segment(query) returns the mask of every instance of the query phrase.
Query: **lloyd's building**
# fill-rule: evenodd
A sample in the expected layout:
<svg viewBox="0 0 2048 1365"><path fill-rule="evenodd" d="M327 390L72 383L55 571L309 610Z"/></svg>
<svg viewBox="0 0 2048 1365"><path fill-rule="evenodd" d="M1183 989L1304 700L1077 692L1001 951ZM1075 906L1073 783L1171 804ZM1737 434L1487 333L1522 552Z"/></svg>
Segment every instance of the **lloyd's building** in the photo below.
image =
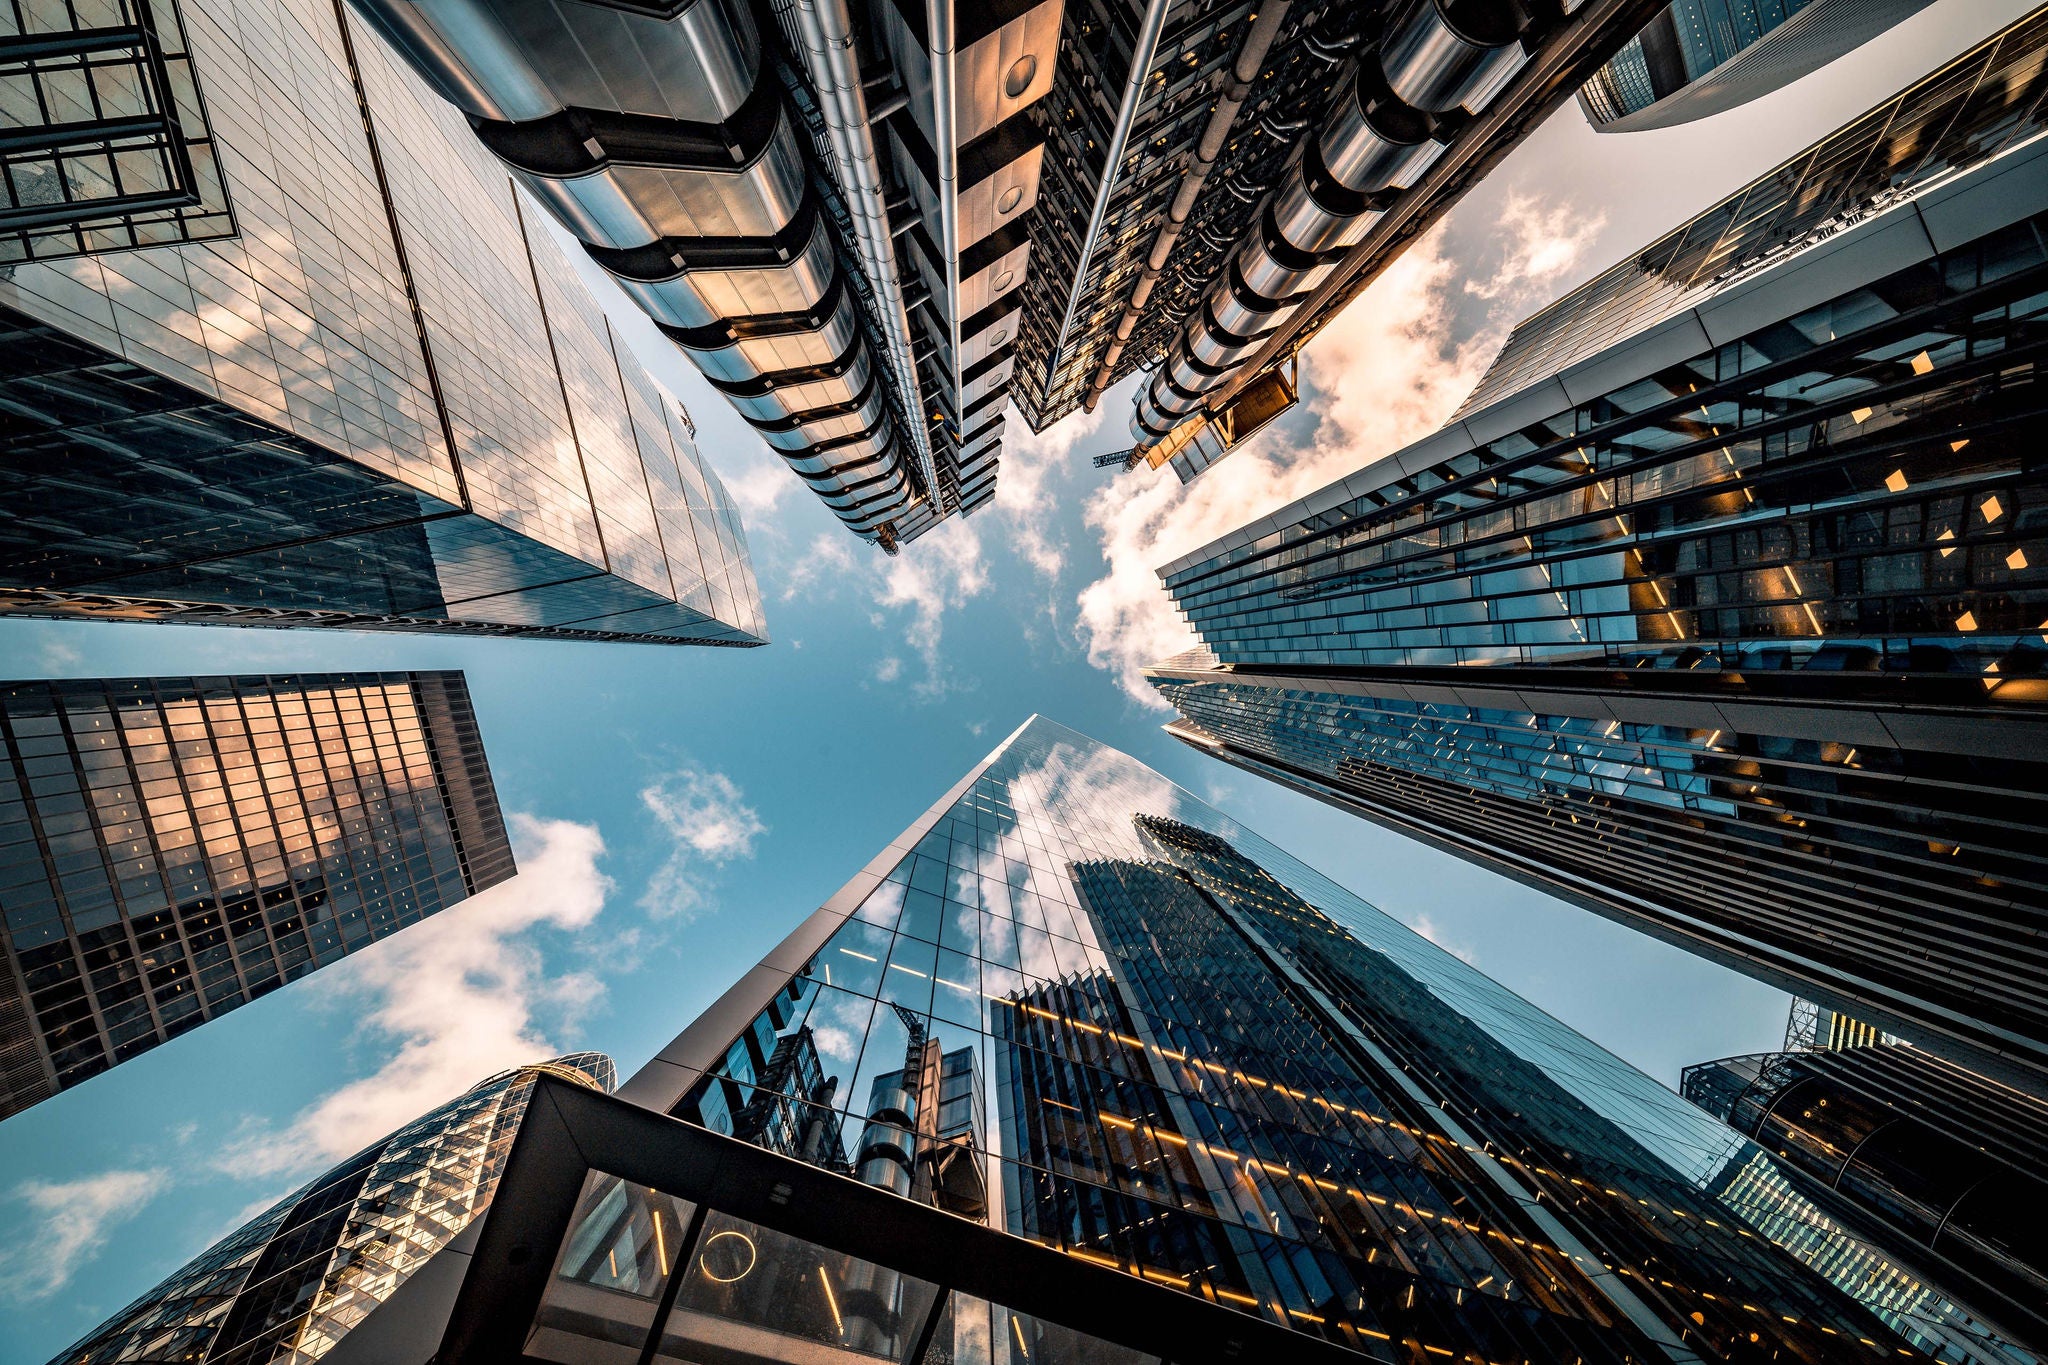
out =
<svg viewBox="0 0 2048 1365"><path fill-rule="evenodd" d="M1150 670L1188 744L2037 1091L2048 1074L2048 675L2048 513L2037 445L2045 414L2040 332L2048 283L2048 12L2034 12L1523 322L1449 426L1160 570L1201 647Z"/></svg>

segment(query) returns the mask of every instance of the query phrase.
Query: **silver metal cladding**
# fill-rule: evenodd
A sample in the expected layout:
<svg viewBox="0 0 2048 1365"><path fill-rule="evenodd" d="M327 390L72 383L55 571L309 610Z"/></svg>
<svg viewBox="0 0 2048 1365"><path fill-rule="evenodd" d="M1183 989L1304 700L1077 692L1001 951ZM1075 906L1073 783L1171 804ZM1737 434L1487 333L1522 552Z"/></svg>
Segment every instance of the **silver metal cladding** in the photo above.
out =
<svg viewBox="0 0 2048 1365"><path fill-rule="evenodd" d="M1380 49L1381 67L1393 92L1409 107L1438 114L1464 105L1476 112L1527 59L1516 41L1518 27L1511 0L1411 0L1408 10L1389 27Z"/></svg>
<svg viewBox="0 0 2048 1365"><path fill-rule="evenodd" d="M810 185L809 136L764 69L761 38L743 0L690 0L672 13L602 0L351 0L443 96L473 116L480 138L717 385L737 410L856 531L869 536L914 496L900 463L907 446L892 416L895 384L906 385L908 409L922 409L878 175L842 0L805 0L806 54L833 135L833 168L854 214L862 272L878 288L889 366L869 355L858 302L843 275L838 243Z"/></svg>
<svg viewBox="0 0 2048 1365"><path fill-rule="evenodd" d="M836 174L848 205L865 273L876 292L881 324L889 345L889 365L903 389L906 410L921 414L924 406L883 182L864 87L857 65L850 15L845 0L796 0L793 9L803 40L803 57L827 124ZM936 483L935 459L920 421L905 433L929 489Z"/></svg>
<svg viewBox="0 0 2048 1365"><path fill-rule="evenodd" d="M785 325L756 326L742 320L723 344L703 347L678 339L684 350L707 376L726 383L737 383L792 370L831 365L860 339L857 308L847 291L842 291L831 313L815 323L806 320Z"/></svg>
<svg viewBox="0 0 2048 1365"><path fill-rule="evenodd" d="M764 263L756 265L691 267L680 251L670 259L686 261L673 277L646 281L613 271L617 283L648 315L669 326L695 329L747 314L804 312L814 307L828 291L838 268L830 228L823 215L818 214L808 241L794 258L784 263Z"/></svg>
<svg viewBox="0 0 2048 1365"><path fill-rule="evenodd" d="M1433 116L1462 106L1475 112L1490 102L1528 59L1519 40L1520 20L1512 0L1410 0L1388 26L1378 49L1364 56L1355 79L1344 84L1325 124L1308 138L1200 307L1195 308L1138 403L1149 430L1200 406L1186 394L1206 394L1226 384L1234 371L1258 349L1261 338L1290 319L1302 299L1333 271L1337 262L1306 258L1332 256L1361 242L1383 215L1385 196L1413 188L1448 147ZM1265 240L1267 213L1282 242L1301 256L1290 263L1279 246ZM1106 365L1097 386L1109 379Z"/></svg>
<svg viewBox="0 0 2048 1365"><path fill-rule="evenodd" d="M1382 214L1371 211L1355 216L1334 215L1315 199L1300 176L1290 176L1271 206L1273 219L1281 234L1291 245L1304 252L1321 253L1345 248L1361 240Z"/></svg>

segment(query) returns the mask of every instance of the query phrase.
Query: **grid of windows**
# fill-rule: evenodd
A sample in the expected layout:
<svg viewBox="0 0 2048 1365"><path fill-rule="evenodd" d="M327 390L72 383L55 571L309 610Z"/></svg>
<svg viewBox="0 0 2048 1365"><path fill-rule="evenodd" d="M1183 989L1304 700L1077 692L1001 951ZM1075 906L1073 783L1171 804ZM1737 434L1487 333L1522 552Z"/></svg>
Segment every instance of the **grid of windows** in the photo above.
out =
<svg viewBox="0 0 2048 1365"><path fill-rule="evenodd" d="M1188 719L1181 736L1233 761L1778 982L1872 1009L1885 1025L1953 1044L2007 1075L2048 1065L2048 962L2028 910L2048 884L2039 762L2008 726L2035 726L2048 695L2048 543L2039 538L2047 493L2028 436L2044 415L2039 328L2048 300L2047 218L2025 219L1485 443L1381 481L1326 510L1167 573L1167 586L1211 653L1158 666L1151 676Z"/></svg>
<svg viewBox="0 0 2048 1365"><path fill-rule="evenodd" d="M898 843L905 852L674 1112L731 1132L730 1101L785 1082L751 1065L789 1038L815 1048L818 1070L774 1100L836 1130L838 1152L872 1145L882 1116L864 1111L921 1032L948 1054L973 1054L992 1083L983 1153L992 1225L1386 1360L1473 1354L1486 1361L1640 1358L1647 1333L1721 1359L1842 1360L1844 1348L1894 1359L1953 1347L1962 1312L1936 1295L1909 1314L1869 1297L1861 1309L1778 1250L1712 1192L1715 1178L1755 1150L1652 1081L1122 754L1035 719ZM1948 1359L2019 1362L2025 1355L1991 1337ZM1813 1211L1788 1190L1775 1212L1796 1229Z"/></svg>
<svg viewBox="0 0 2048 1365"><path fill-rule="evenodd" d="M347 5L316 4L290 14L247 0L185 0L201 43L194 55L216 98L214 133L244 231L234 242L180 244L77 262L22 262L0 286L0 399L15 419L0 455L0 489L17 515L0 528L0 610L25 614L751 645L767 639L738 510L700 454L686 416L614 335L568 259L458 112L435 95ZM267 76L282 50L298 59L287 89Z"/></svg>
<svg viewBox="0 0 2048 1365"><path fill-rule="evenodd" d="M1617 337L1641 331L1726 286L1903 199L1914 197L2037 136L2048 116L2048 15L2037 11L1609 269L1518 325L1456 417L1478 411L1608 347Z"/></svg>
<svg viewBox="0 0 2048 1365"><path fill-rule="evenodd" d="M513 861L460 673L121 680L0 684L0 917L4 917L6 957L0 977L0 1111L12 1113L513 875Z"/></svg>
<svg viewBox="0 0 2048 1365"><path fill-rule="evenodd" d="M1996 702L2040 701L2038 629L2048 612L2048 544L2039 539L2035 508L2048 493L2029 460L2027 431L2044 410L2037 335L2048 305L2044 216L1888 277L1385 486L1256 544L1169 575L1166 586L1205 642L1225 663L1267 665L1577 664L1728 669L1806 667L1994 674Z"/></svg>
<svg viewBox="0 0 2048 1365"><path fill-rule="evenodd" d="M0 265L228 236L235 230L175 0L7 0L0 4L0 123L7 131L0 149Z"/></svg>
<svg viewBox="0 0 2048 1365"><path fill-rule="evenodd" d="M1869 1044L1733 1057L1685 1068L1679 1089L1688 1100L1751 1137L1775 1156L1789 1179L1894 1237L1934 1273L1970 1285L1983 1312L2034 1341L2048 1334L2048 1248L2039 1231L2048 1203L2048 1183L2040 1173L2048 1156L2048 1100L1997 1084L1919 1048L1896 1044Z"/></svg>
<svg viewBox="0 0 2048 1365"><path fill-rule="evenodd" d="M307 1365L318 1360L490 1203L538 1074L546 1074L609 1092L615 1085L614 1065L601 1053L578 1053L492 1077L312 1181L219 1242L55 1359L50 1365L131 1365L135 1362L179 1362L183 1365Z"/></svg>
<svg viewBox="0 0 2048 1365"><path fill-rule="evenodd" d="M1525 878L1640 925L1681 928L1685 942L1742 969L1765 968L1838 998L1860 999L1919 1028L1995 1053L2014 1036L2048 1037L2042 990L2048 964L2013 902L2048 882L2048 774L2037 755L2021 751L1960 753L1888 743L1879 732L1851 739L1783 736L1702 716L1693 724L1617 718L1612 711L1655 716L1658 698L1638 696L1568 714L1540 709L1555 699L1501 687L1495 708L1389 695L1349 695L1309 679L1264 679L1201 667L1191 660L1156 667L1152 681L1183 716L1183 733L1221 757Z"/></svg>

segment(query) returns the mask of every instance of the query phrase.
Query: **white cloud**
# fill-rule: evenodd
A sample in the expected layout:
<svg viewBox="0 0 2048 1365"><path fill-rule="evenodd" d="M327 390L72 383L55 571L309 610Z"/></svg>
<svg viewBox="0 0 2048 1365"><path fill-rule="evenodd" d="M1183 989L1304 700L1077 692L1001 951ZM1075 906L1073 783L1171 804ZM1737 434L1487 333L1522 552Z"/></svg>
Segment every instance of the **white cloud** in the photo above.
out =
<svg viewBox="0 0 2048 1365"><path fill-rule="evenodd" d="M1427 913L1418 915L1408 922L1408 926L1420 935L1441 948L1471 965L1477 966L1474 950L1469 946L1450 937Z"/></svg>
<svg viewBox="0 0 2048 1365"><path fill-rule="evenodd" d="M855 541L846 533L836 530L818 535L804 554L787 566L781 600L792 601L800 595L807 595L822 583L828 596L845 576L856 572Z"/></svg>
<svg viewBox="0 0 2048 1365"><path fill-rule="evenodd" d="M737 858L752 858L755 839L768 829L734 782L722 773L686 765L642 789L641 800L673 842L673 847L651 879L639 903L654 918L692 917L703 910L708 898L704 865L716 867Z"/></svg>
<svg viewBox="0 0 2048 1365"><path fill-rule="evenodd" d="M874 677L877 682L887 684L897 681L902 673L903 661L899 656L890 655L885 657L877 663L874 669Z"/></svg>
<svg viewBox="0 0 2048 1365"><path fill-rule="evenodd" d="M0 1251L0 1295L21 1304L46 1300L65 1288L79 1269L96 1257L115 1229L141 1211L164 1187L164 1171L148 1170L113 1170L69 1181L26 1180L9 1192L9 1200L27 1205L34 1225Z"/></svg>
<svg viewBox="0 0 2048 1365"><path fill-rule="evenodd" d="M987 588L988 576L978 531L972 523L956 516L942 523L886 561L874 601L886 608L906 608L912 613L904 638L924 664L925 676L911 689L920 699L931 700L944 695L952 685L940 650L945 612L980 595Z"/></svg>
<svg viewBox="0 0 2048 1365"><path fill-rule="evenodd" d="M1605 212L1587 213L1568 201L1551 201L1520 191L1509 191L1495 214L1496 240L1504 246L1499 270L1469 273L1463 284L1464 293L1484 300L1509 299L1524 307L1541 305L1561 282L1578 276L1583 259L1607 223Z"/></svg>
<svg viewBox="0 0 2048 1365"><path fill-rule="evenodd" d="M54 675L64 673L83 663L83 656L77 648L61 639L52 638L42 645L39 652L44 671Z"/></svg>
<svg viewBox="0 0 2048 1365"><path fill-rule="evenodd" d="M1050 529L1057 500L1049 486L1051 474L1068 471L1079 457L1075 452L1085 444L1091 448L1110 439L1103 434L1111 416L1112 403L1102 402L1092 414L1077 412L1042 433L1033 433L1018 412L1011 410L1002 457L1002 469L992 507L1005 518L1007 543L1042 577L1055 580L1064 566L1067 547ZM1119 434L1113 444L1127 444Z"/></svg>
<svg viewBox="0 0 2048 1365"><path fill-rule="evenodd" d="M770 517L798 483L787 469L764 462L750 464L735 475L721 476L721 481L751 534L757 526L771 530L776 524Z"/></svg>
<svg viewBox="0 0 2048 1365"><path fill-rule="evenodd" d="M1114 674L1131 697L1148 706L1165 709L1141 669L1192 646L1196 638L1174 609L1155 574L1160 565L1353 472L1436 429L1478 382L1510 323L1550 293L1588 247L1600 222L1520 195L1485 245L1500 261L1464 262L1447 254L1443 224L1417 242L1322 332L1303 357L1303 390L1319 424L1306 444L1290 444L1274 435L1235 453L1185 487L1169 474L1136 473L1107 483L1086 505L1085 520L1098 536L1108 571L1079 594L1079 623L1091 663ZM1491 305L1477 330L1459 326L1453 305L1455 281L1475 276L1492 280L1482 298ZM1121 394L1103 403L1128 403Z"/></svg>
<svg viewBox="0 0 2048 1365"><path fill-rule="evenodd" d="M242 1177L324 1167L385 1136L497 1071L555 1053L540 1016L567 1026L602 994L602 984L586 972L552 973L526 934L543 926L572 932L587 929L602 910L611 882L596 865L605 848L595 826L514 814L511 823L520 871L513 879L432 916L316 974L313 986L361 1017L363 1029L397 1045L376 1071L317 1100L280 1130L257 1124L225 1149L217 1165Z"/></svg>

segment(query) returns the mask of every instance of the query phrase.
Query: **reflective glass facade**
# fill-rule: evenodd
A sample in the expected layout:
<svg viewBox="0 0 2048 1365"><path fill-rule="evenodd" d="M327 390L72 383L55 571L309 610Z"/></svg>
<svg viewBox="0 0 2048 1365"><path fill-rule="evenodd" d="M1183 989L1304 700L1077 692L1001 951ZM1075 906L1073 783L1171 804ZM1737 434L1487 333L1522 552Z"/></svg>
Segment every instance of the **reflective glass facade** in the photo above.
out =
<svg viewBox="0 0 2048 1365"><path fill-rule="evenodd" d="M176 0L7 0L0 8L0 126L7 131L0 152L0 265L228 236L235 230Z"/></svg>
<svg viewBox="0 0 2048 1365"><path fill-rule="evenodd" d="M234 240L18 266L0 285L0 396L11 416L0 445L0 494L12 514L0 532L0 610L42 615L423 630L746 646L766 639L742 530L731 500L699 457L687 413L637 365L530 206L461 120L360 19L329 3L280 8L244 0L198 0L187 6L194 69L207 88L216 149L241 232Z"/></svg>
<svg viewBox="0 0 2048 1365"><path fill-rule="evenodd" d="M2048 1343L2048 1242L2040 1232L2048 1212L2048 1100L1986 1080L1920 1048L1896 1045L1863 1045L1731 1057L1686 1068L1680 1089L1688 1100L1756 1140L1776 1157L1786 1176L1849 1221L1872 1227L1988 1317L2037 1346Z"/></svg>
<svg viewBox="0 0 2048 1365"><path fill-rule="evenodd" d="M461 673L396 673L0 683L0 1116L13 1113L514 875L514 861Z"/></svg>
<svg viewBox="0 0 2048 1365"><path fill-rule="evenodd" d="M601 1053L578 1053L496 1075L315 1179L210 1248L51 1362L55 1365L299 1365L319 1360L490 1204L537 1078L544 1074L608 1092L616 1081L613 1063Z"/></svg>
<svg viewBox="0 0 2048 1365"><path fill-rule="evenodd" d="M1161 570L1203 649L1151 670L1188 743L1901 1034L1933 1040L2005 1075L2048 1070L2048 959L2035 932L2048 876L2043 766L2048 546L2039 541L2032 436L2044 413L2035 352L2048 286L2038 139L1621 341L1579 364L1565 332L1559 372L1343 482ZM1967 146L2032 106L2048 24L2036 16L1987 46L2003 75L1980 81L1991 57L1969 53L1935 83L2008 111L1997 119L1966 117L1948 100L1940 124ZM1801 201L1802 186L1772 182L1779 202ZM1942 161L1939 137L1915 160Z"/></svg>
<svg viewBox="0 0 2048 1365"><path fill-rule="evenodd" d="M1649 328L1739 280L1820 242L1903 199L1913 198L2038 136L2048 115L2041 104L2048 85L2044 62L2048 16L2037 11L1605 271L1519 324L1457 416L1479 411L1607 349L1617 338Z"/></svg>
<svg viewBox="0 0 2048 1365"><path fill-rule="evenodd" d="M621 1093L706 1124L1133 1277L1376 1360L1643 1360L2033 1359L1995 1336L1961 1350L1950 1328L1968 1317L1942 1299L1925 1318L1837 1289L1718 1197L1716 1181L1761 1153L1668 1091L1132 759L1042 719L1032 719ZM658 1284L605 1302L607 1315L647 1333ZM989 1196L985 1214L947 1200L975 1183L947 1175L969 1144ZM1812 1208L1788 1190L1776 1207L1795 1226ZM1023 1343L967 1359L1035 1360ZM579 1361L593 1354L528 1348L543 1359ZM905 1083L918 1057L938 1082ZM561 1282L563 1305L590 1297Z"/></svg>
<svg viewBox="0 0 2048 1365"><path fill-rule="evenodd" d="M1821 67L1922 8L1930 0L1675 0L1624 46L1582 88L1579 101L1596 128L1608 132L1628 132L1689 122L1761 97Z"/></svg>

